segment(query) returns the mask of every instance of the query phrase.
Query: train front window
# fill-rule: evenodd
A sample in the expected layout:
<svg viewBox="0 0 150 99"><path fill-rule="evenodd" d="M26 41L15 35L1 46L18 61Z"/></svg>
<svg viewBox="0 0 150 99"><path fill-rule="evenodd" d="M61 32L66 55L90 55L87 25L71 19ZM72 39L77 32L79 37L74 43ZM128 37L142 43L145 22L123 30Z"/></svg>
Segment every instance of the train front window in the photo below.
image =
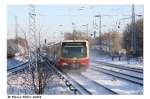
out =
<svg viewBox="0 0 150 99"><path fill-rule="evenodd" d="M77 45L73 44L75 45L72 45L68 44L70 45L67 44L65 45L63 45L62 48L62 56L66 58L73 58L74 57L79 58L86 57L86 46L82 45Z"/></svg>

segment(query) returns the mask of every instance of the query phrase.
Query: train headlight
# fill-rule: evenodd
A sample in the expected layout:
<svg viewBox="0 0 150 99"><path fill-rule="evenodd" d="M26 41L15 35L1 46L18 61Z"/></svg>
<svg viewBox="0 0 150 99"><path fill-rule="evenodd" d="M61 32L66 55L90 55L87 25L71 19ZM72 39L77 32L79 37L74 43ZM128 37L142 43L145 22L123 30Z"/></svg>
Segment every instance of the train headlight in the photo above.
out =
<svg viewBox="0 0 150 99"><path fill-rule="evenodd" d="M69 65L67 63L63 62L62 65Z"/></svg>

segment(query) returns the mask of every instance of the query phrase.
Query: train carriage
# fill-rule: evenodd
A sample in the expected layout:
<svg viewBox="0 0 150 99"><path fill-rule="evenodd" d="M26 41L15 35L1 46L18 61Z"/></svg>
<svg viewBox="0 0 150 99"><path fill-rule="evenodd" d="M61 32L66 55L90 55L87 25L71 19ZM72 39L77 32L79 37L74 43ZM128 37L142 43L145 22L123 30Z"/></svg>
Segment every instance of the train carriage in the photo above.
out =
<svg viewBox="0 0 150 99"><path fill-rule="evenodd" d="M58 61L60 66L63 68L69 68L74 69L74 68L76 69L87 68L89 63L89 50L88 41L84 40L65 40L67 41L63 41L61 45L61 49L60 54L59 61Z"/></svg>
<svg viewBox="0 0 150 99"><path fill-rule="evenodd" d="M59 68L74 69L81 69L86 70L88 68L89 60L89 46L88 41L84 40L65 40L60 43L54 44L53 45L49 50L50 50L52 54L50 55L52 55L55 62Z"/></svg>

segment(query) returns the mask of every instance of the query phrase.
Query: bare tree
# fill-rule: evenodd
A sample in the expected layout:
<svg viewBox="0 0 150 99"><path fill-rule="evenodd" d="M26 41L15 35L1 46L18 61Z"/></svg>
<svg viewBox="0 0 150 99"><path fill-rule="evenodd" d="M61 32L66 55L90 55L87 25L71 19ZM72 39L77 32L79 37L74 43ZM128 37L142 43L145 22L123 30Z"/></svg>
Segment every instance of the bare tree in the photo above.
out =
<svg viewBox="0 0 150 99"><path fill-rule="evenodd" d="M135 26L135 30L136 36L135 34L136 42L133 43L136 43L136 55L139 56L143 56L143 19L140 19L136 21ZM132 37L131 39L132 35L131 37L132 31L132 26L133 28L132 24L128 24L126 27L126 28L123 33L123 45L125 49L129 52L131 52L132 51L131 46L131 45L132 39L131 41Z"/></svg>
<svg viewBox="0 0 150 99"><path fill-rule="evenodd" d="M112 52L119 52L122 48L122 34L114 31L111 33L112 45Z"/></svg>
<svg viewBox="0 0 150 99"><path fill-rule="evenodd" d="M75 40L73 39L78 40L88 40L88 37L86 33L78 31L74 31L74 33L68 33L70 32L64 34L66 35L64 36L65 38L63 39L68 40Z"/></svg>
<svg viewBox="0 0 150 99"><path fill-rule="evenodd" d="M121 33L114 31L110 31L106 33L103 33L101 36L101 42L102 48L105 47L107 47L109 50L109 52L119 52L122 48L122 33Z"/></svg>

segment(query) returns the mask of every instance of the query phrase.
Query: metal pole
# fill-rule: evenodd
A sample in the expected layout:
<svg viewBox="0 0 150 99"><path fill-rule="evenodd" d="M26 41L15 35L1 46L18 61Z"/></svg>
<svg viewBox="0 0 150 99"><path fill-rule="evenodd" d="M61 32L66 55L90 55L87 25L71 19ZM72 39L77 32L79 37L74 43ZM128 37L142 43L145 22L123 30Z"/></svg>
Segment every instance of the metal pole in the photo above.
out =
<svg viewBox="0 0 150 99"><path fill-rule="evenodd" d="M101 49L101 14L99 17L99 35L100 47Z"/></svg>
<svg viewBox="0 0 150 99"><path fill-rule="evenodd" d="M75 24L76 23L72 22L73 34L73 38L75 41L75 36L76 36L75 32L76 32L75 28Z"/></svg>
<svg viewBox="0 0 150 99"><path fill-rule="evenodd" d="M16 48L17 46L16 50L18 51L19 50L18 47L18 39L17 41L18 37L18 18L19 17L15 16L15 26L16 38L15 36L16 40L15 39L16 43Z"/></svg>
<svg viewBox="0 0 150 99"><path fill-rule="evenodd" d="M88 36L88 23L87 25L87 38Z"/></svg>
<svg viewBox="0 0 150 99"><path fill-rule="evenodd" d="M39 51L41 46L40 40L41 42L41 35L40 31L41 33L40 24L40 15L39 17L39 32L38 30L39 34Z"/></svg>
<svg viewBox="0 0 150 99"><path fill-rule="evenodd" d="M134 5L132 5L132 35L131 44L131 48L133 51L133 53L136 53L136 39L135 26L135 14Z"/></svg>
<svg viewBox="0 0 150 99"><path fill-rule="evenodd" d="M32 73L32 77L33 85L35 89L33 90L37 91L36 85L35 82L36 82L35 77L35 72L37 72L37 65L38 67L37 63L38 59L38 57L37 53L38 55L37 50L37 44L36 29L36 17L35 6L33 5L29 5L29 64L30 72ZM35 66L32 64L35 60ZM34 57L35 58L32 57L33 55Z"/></svg>
<svg viewBox="0 0 150 99"><path fill-rule="evenodd" d="M40 38L41 35L39 30L39 49L40 51L41 43L40 45L40 40L41 36Z"/></svg>
<svg viewBox="0 0 150 99"><path fill-rule="evenodd" d="M18 33L18 18L19 17L15 16L15 27L16 39L17 41Z"/></svg>

